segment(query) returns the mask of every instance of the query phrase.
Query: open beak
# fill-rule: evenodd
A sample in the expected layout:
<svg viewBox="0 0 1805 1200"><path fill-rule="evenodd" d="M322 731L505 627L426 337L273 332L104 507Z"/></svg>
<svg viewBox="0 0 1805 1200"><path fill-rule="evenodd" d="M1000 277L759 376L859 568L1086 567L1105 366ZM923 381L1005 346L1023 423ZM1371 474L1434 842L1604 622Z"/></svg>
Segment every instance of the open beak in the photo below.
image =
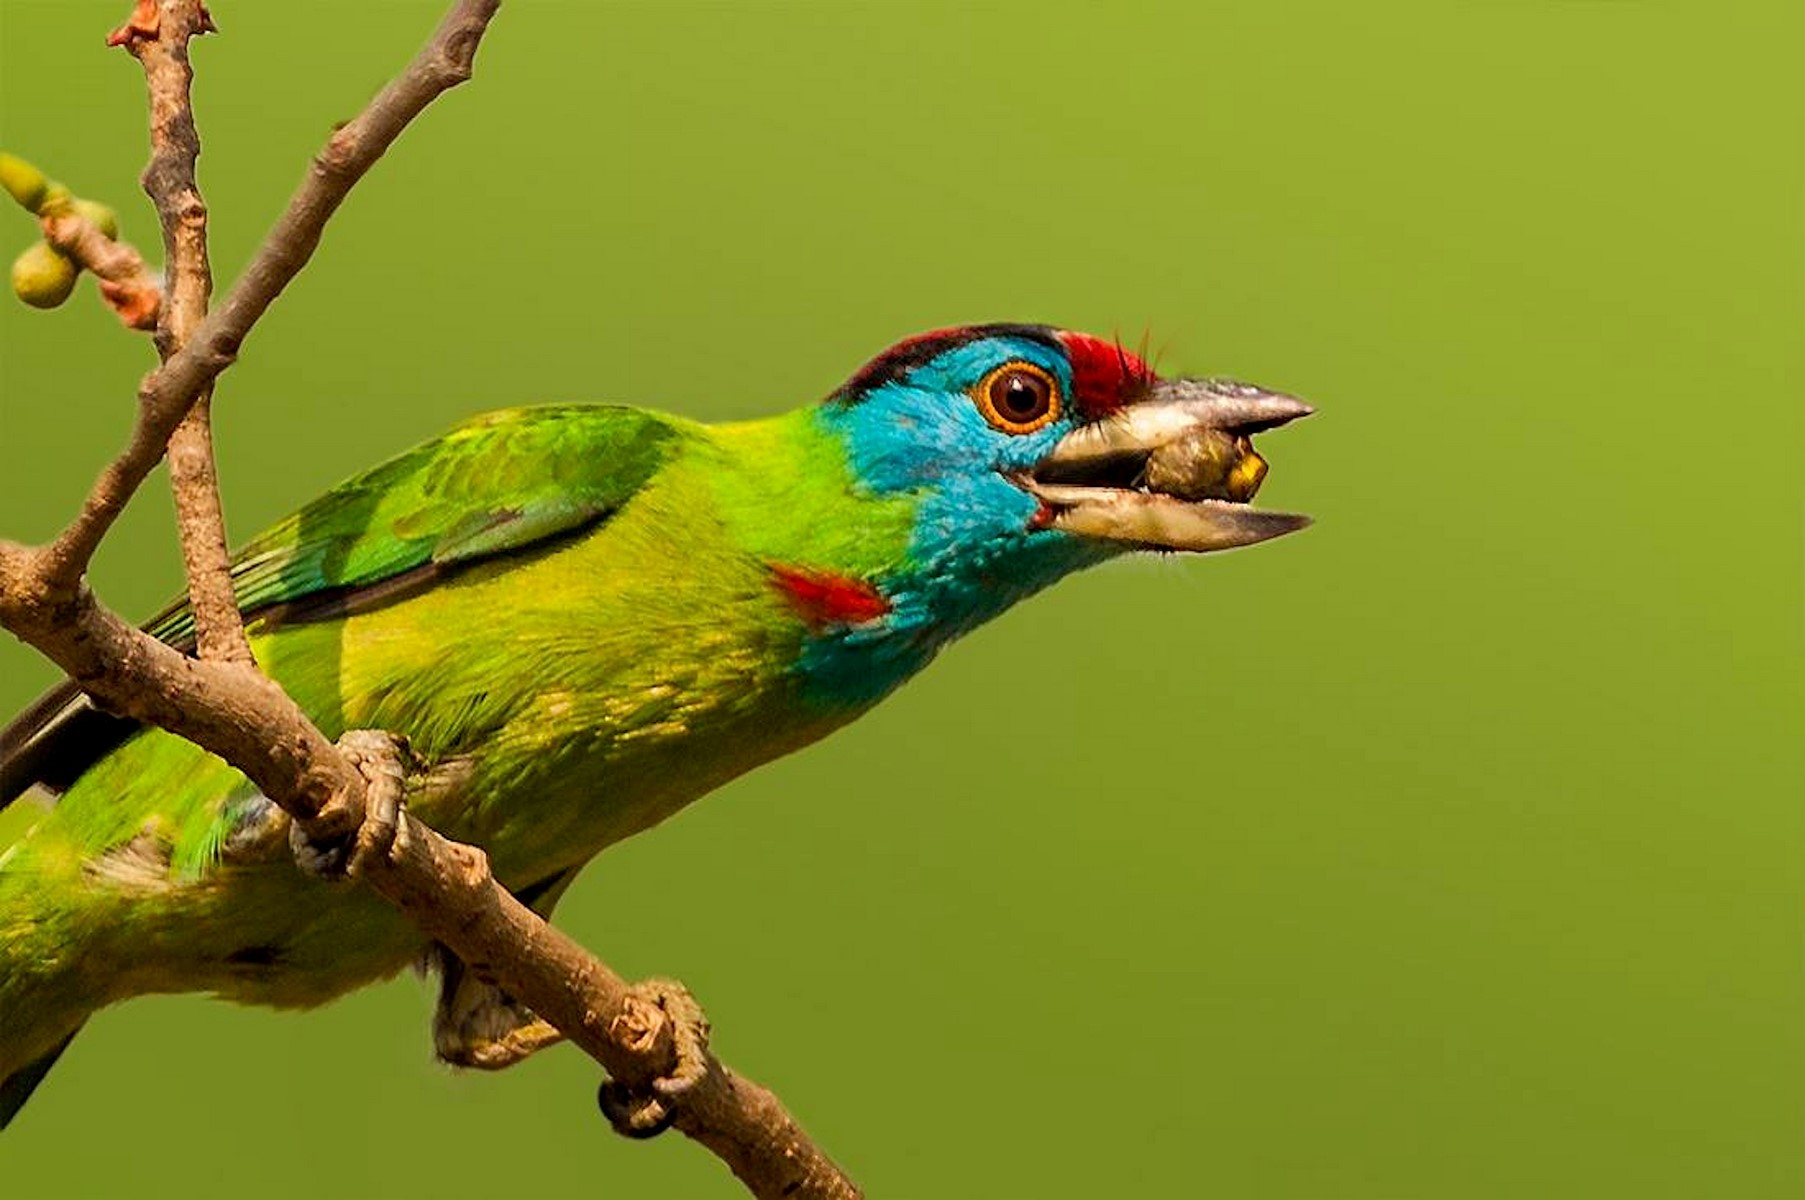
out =
<svg viewBox="0 0 1805 1200"><path fill-rule="evenodd" d="M1249 505L1268 467L1252 446L1251 436L1310 414L1314 410L1296 398L1221 378L1155 381L1145 398L1071 431L1030 471L1014 476L1013 481L1041 501L1040 526L1141 548L1203 552L1255 544L1310 525L1309 516L1256 509Z"/></svg>

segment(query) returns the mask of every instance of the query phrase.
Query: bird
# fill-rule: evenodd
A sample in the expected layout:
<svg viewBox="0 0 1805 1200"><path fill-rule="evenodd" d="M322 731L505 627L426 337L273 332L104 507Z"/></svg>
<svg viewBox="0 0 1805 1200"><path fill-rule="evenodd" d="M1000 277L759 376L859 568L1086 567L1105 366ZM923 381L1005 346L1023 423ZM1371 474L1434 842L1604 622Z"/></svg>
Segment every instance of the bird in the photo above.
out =
<svg viewBox="0 0 1805 1200"><path fill-rule="evenodd" d="M409 810L448 837L483 846L500 883L545 916L592 857L753 768L804 747L868 711L959 637L1070 573L1133 552L1209 552L1259 543L1304 527L1310 518L1251 504L1267 468L1251 437L1313 411L1297 397L1222 378L1164 377L1116 340L1035 324L983 324L932 330L884 350L823 399L765 419L711 425L636 407L578 403L517 407L479 416L332 489L250 541L231 562L236 597L258 663L330 738L367 727L404 736L413 762ZM195 992L280 1008L310 1007L426 960L440 973L432 1044L452 1066L502 1068L558 1040L557 1032L455 959L365 886L331 884L296 868L280 810L231 765L173 734L106 712L65 681L0 730L0 801L38 804L37 821L0 854L0 1129L8 1125L91 1014L137 994ZM192 653L194 617L178 602L144 626L151 635Z"/></svg>

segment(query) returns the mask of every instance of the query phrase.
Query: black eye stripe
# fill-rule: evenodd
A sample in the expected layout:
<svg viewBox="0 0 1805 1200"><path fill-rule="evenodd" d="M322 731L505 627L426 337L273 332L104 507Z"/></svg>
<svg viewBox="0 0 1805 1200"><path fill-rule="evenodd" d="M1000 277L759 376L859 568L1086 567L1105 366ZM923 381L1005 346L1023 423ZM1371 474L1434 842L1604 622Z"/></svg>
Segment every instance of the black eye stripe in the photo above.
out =
<svg viewBox="0 0 1805 1200"><path fill-rule="evenodd" d="M948 329L906 340L874 358L828 398L829 403L855 404L871 392L889 383L905 381L910 373L948 351L979 340L993 338L1013 338L1038 343L1058 353L1062 349L1053 328L1047 326L997 323Z"/></svg>

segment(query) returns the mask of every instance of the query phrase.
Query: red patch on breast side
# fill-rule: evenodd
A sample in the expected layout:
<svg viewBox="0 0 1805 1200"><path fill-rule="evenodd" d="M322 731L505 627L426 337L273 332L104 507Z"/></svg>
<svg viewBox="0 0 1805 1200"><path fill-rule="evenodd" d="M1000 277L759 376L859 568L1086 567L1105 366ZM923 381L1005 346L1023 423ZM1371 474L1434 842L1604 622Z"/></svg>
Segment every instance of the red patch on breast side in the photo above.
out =
<svg viewBox="0 0 1805 1200"><path fill-rule="evenodd" d="M1140 356L1125 349L1120 343L1081 333L1063 332L1057 334L1066 348L1078 405L1088 416L1100 416L1139 399L1156 379L1153 371Z"/></svg>
<svg viewBox="0 0 1805 1200"><path fill-rule="evenodd" d="M770 563L773 583L805 622L817 629L830 625L857 624L877 619L889 613L893 607L876 587L865 581L833 572Z"/></svg>

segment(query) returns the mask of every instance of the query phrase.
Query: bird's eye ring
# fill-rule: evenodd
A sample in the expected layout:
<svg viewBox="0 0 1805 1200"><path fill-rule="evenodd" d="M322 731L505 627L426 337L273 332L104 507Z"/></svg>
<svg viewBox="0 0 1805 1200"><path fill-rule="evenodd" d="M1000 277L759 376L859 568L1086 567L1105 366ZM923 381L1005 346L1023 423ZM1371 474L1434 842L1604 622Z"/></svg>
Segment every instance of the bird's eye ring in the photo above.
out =
<svg viewBox="0 0 1805 1200"><path fill-rule="evenodd" d="M1012 361L990 371L973 391L973 398L987 421L997 430L1016 435L1029 433L1044 427L1058 417L1060 408L1059 388L1056 380L1043 368L1028 362Z"/></svg>

